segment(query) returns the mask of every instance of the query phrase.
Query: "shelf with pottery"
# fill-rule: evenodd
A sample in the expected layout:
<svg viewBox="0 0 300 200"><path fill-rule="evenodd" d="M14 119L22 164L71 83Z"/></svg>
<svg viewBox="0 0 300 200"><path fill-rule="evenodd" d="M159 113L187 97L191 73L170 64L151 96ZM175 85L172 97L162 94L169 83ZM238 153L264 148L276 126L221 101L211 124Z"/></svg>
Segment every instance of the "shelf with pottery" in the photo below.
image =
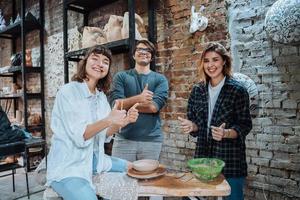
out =
<svg viewBox="0 0 300 200"><path fill-rule="evenodd" d="M96 1L90 0L83 1L79 0L63 0L63 25L64 47L64 77L65 83L69 82L69 61L77 62L81 60L89 47L100 45L103 45L109 48L113 54L130 53L133 49L136 40L144 39L147 37L149 41L156 43L156 11L155 9L156 5L155 1L149 0L144 2L132 0L127 0L127 12L124 13L124 16L110 15L108 22L106 23L104 27L95 27L89 26L89 13L94 10L103 6L113 5L116 0L100 0ZM82 36L82 48L74 51L69 51L68 30L68 17L69 19L68 11L74 11L83 14L83 24L84 28ZM148 4L148 29L145 28L142 17L135 13L136 2ZM133 66L133 58L129 57L130 66ZM154 69L155 61L153 60L151 64L151 68Z"/></svg>
<svg viewBox="0 0 300 200"><path fill-rule="evenodd" d="M24 95L20 93L15 93L17 94L10 94L0 95L0 99L15 99L22 98ZM28 93L24 94L26 95L28 99L40 99L41 97L41 93Z"/></svg>
<svg viewBox="0 0 300 200"><path fill-rule="evenodd" d="M22 97L24 95L20 94L7 94L5 95L0 95L0 99L17 99Z"/></svg>
<svg viewBox="0 0 300 200"><path fill-rule="evenodd" d="M129 48L129 39L124 39L116 41L115 41L103 44L105 46L109 48L112 52L114 54L128 52ZM74 61L77 62L81 60L85 53L89 48L83 48L85 49L80 49L76 51L67 52L66 54L66 58L70 61Z"/></svg>
<svg viewBox="0 0 300 200"><path fill-rule="evenodd" d="M0 31L0 37L7 38L12 38L19 37L21 34L21 20L7 26ZM25 23L25 33L27 33L34 30L38 30L40 28L40 24L38 20L30 13L27 13L24 23Z"/></svg>
<svg viewBox="0 0 300 200"><path fill-rule="evenodd" d="M66 3L67 7L69 10L73 10L79 12L89 12L98 8L105 5L109 4L113 2L115 2L118 0L96 0L98 1L92 0L83 0L85 1L79 0L67 0Z"/></svg>
<svg viewBox="0 0 300 200"><path fill-rule="evenodd" d="M4 49L10 52L12 56L10 66L4 66L0 68L0 79L3 77L11 77L12 87L4 87L0 89L1 91L0 100L4 99L3 101L9 113L9 108L13 108L13 113L11 117L15 118L19 125L21 127L31 132L34 137L31 139L23 142L23 148L25 149L24 162L26 169L26 173L34 169L38 160L39 160L46 155L46 142L45 119L44 85L44 36L45 32L44 27L44 16L45 12L44 7L45 0L35 0L36 4L35 9L30 8L33 1L30 1L29 5L25 5L29 2L25 0L11 0L12 10L5 16L11 18L10 22L7 24L2 16L0 16L0 40L11 40L11 48ZM31 49L27 49L27 43L32 43L26 36L30 31L33 35L38 38L38 44L33 44L31 45L38 48L38 58L36 54L35 56L37 59L32 62ZM32 115L38 113L40 117L40 122L33 124L31 121ZM28 77L37 77L37 82L33 85L26 81ZM36 113L30 113L30 106L33 106ZM37 15L35 16L28 11L35 10ZM27 194L29 199L29 189L27 183ZM14 84L19 87L13 87ZM33 148L39 148L38 151Z"/></svg>
<svg viewBox="0 0 300 200"><path fill-rule="evenodd" d="M16 73L21 73L22 71L22 66L4 66L6 67L1 67L0 70L0 76L6 77L7 76L13 76L15 72ZM28 67L24 68L25 73L39 73L41 72L41 68L40 67L36 67L34 66L32 67Z"/></svg>
<svg viewBox="0 0 300 200"><path fill-rule="evenodd" d="M31 124L33 125L28 125L27 128L31 133L33 132L37 132L42 130L43 126L43 124ZM42 138L41 134L39 132L39 135L35 134L33 134L33 137L36 138Z"/></svg>
<svg viewBox="0 0 300 200"><path fill-rule="evenodd" d="M31 171L35 169L40 161L42 157L40 156L45 155L46 155L47 148L46 147L46 140L41 138L32 138L30 139L26 139L25 142L25 159L27 170L27 171ZM40 160L36 163L33 163L38 160ZM29 158L34 158L36 159L31 159ZM39 158L35 158L36 157L40 157Z"/></svg>

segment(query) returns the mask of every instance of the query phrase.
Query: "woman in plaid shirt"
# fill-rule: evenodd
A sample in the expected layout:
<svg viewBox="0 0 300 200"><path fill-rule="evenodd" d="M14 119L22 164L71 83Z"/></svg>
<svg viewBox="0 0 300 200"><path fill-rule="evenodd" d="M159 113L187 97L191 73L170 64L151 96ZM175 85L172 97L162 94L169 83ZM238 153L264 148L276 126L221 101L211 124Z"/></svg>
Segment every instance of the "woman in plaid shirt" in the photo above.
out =
<svg viewBox="0 0 300 200"><path fill-rule="evenodd" d="M222 45L218 43L209 43L204 50L200 59L199 72L200 82L193 87L188 103L187 115L188 119L179 118L183 132L189 133L197 138L195 157L208 157L222 159L225 163L223 173L231 187L231 195L226 199L233 200L243 200L243 189L245 178L247 175L247 167L245 151L245 138L252 128L252 124L249 107L249 97L245 88L238 82L232 78L231 74L232 68L230 55Z"/></svg>

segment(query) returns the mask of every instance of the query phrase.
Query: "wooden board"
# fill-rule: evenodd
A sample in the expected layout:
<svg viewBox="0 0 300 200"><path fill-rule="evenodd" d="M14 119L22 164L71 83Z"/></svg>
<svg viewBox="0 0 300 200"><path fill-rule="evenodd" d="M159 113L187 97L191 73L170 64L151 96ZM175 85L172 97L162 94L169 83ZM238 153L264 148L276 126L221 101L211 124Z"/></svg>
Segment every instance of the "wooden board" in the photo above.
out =
<svg viewBox="0 0 300 200"><path fill-rule="evenodd" d="M151 196L155 195L166 196L227 196L230 194L231 190L229 185L225 179L223 175L221 175L212 181L210 182L202 182L197 179L190 173L187 173L179 178L175 176L168 174L158 178L146 180L139 180L139 196Z"/></svg>

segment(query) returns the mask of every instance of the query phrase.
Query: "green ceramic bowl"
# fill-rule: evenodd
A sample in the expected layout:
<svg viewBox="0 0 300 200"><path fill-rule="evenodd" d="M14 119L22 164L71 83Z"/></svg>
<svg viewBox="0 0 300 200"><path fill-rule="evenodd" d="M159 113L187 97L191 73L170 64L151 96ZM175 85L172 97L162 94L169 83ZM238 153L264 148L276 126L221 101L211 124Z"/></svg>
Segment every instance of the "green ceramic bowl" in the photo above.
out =
<svg viewBox="0 0 300 200"><path fill-rule="evenodd" d="M217 177L221 172L224 166L225 166L225 162L219 159L213 158L194 158L196 159L192 159L187 162L188 167L192 170L192 172L198 179L206 181L210 181Z"/></svg>

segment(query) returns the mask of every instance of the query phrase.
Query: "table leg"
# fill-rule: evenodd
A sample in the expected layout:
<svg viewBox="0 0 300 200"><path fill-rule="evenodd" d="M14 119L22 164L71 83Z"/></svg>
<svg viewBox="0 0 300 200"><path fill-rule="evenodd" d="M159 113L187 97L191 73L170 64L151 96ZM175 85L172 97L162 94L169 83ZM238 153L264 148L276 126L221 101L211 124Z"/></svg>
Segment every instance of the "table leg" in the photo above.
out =
<svg viewBox="0 0 300 200"><path fill-rule="evenodd" d="M223 199L222 195L221 197L217 197L217 200L223 200Z"/></svg>

